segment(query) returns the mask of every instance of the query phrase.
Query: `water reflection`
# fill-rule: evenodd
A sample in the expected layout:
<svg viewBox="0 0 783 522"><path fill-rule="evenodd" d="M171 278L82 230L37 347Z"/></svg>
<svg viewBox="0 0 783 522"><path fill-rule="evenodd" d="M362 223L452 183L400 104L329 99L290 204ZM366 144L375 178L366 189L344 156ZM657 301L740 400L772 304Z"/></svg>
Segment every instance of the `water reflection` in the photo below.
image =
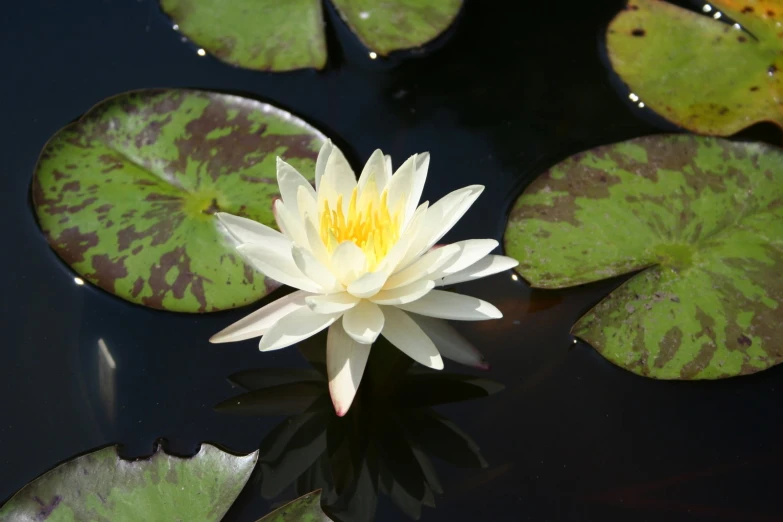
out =
<svg viewBox="0 0 783 522"><path fill-rule="evenodd" d="M244 371L229 377L230 381L248 391L216 406L220 412L252 416L289 415L270 431L261 444L259 460L261 495L268 499L275 498L292 485L297 496L322 488L322 507L329 517L338 522L365 522L373 519L379 492L389 497L410 517L419 519L423 506L435 507L435 497L444 492L431 457L461 468L481 468L487 466L476 442L449 419L436 412L433 406L487 397L504 388L499 383L470 375L432 371L414 363L383 340L373 346L362 385L349 412L342 418L336 416L329 397L323 339L300 348L311 365L309 369L261 369Z"/></svg>
<svg viewBox="0 0 783 522"><path fill-rule="evenodd" d="M104 339L100 338L97 343L98 349L98 383L100 399L106 416L110 423L113 423L115 419L116 403L116 391L115 374L117 366L115 361Z"/></svg>

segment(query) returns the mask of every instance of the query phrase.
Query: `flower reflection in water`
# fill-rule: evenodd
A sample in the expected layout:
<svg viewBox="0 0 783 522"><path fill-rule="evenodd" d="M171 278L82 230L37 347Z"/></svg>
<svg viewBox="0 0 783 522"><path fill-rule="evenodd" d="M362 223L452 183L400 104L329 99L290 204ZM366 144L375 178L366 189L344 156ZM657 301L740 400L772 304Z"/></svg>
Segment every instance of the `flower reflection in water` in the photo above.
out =
<svg viewBox="0 0 783 522"><path fill-rule="evenodd" d="M231 376L230 381L248 391L216 406L219 412L253 416L290 415L266 436L261 445L259 458L261 493L267 499L275 498L292 484L298 496L322 488L322 507L328 516L338 522L365 522L373 519L379 492L387 495L410 517L419 519L423 506L435 507L435 495L444 492L430 457L435 457L458 467L487 467L474 439L436 411L433 406L485 397L503 389L499 383L470 375L442 373L423 368L383 341L376 344L368 362L366 384L362 386L350 411L342 419L334 413L329 394L322 334L299 348L311 364L311 369L280 369L268 368L244 371Z"/></svg>

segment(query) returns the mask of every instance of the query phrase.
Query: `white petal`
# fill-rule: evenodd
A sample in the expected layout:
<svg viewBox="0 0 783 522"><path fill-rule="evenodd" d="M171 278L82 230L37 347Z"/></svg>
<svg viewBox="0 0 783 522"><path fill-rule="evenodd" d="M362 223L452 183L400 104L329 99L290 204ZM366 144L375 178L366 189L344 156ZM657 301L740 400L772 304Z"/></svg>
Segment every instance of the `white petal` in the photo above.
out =
<svg viewBox="0 0 783 522"><path fill-rule="evenodd" d="M292 213L290 209L286 206L282 200L276 200L274 206L274 216L281 231L296 244L303 246L307 245L307 240L303 222L298 214Z"/></svg>
<svg viewBox="0 0 783 522"><path fill-rule="evenodd" d="M407 206L405 210L405 216L404 225L409 222L420 200L426 180L430 160L430 156L429 152L425 152L416 156L415 165L415 169L411 191L408 197Z"/></svg>
<svg viewBox="0 0 783 522"><path fill-rule="evenodd" d="M387 276L384 272L379 271L366 273L348 285L347 289L350 294L361 298L368 298L380 291L387 279Z"/></svg>
<svg viewBox="0 0 783 522"><path fill-rule="evenodd" d="M299 214L298 201L297 203L299 187L303 188L315 201L316 194L313 188L307 180L293 167L278 157L277 160L277 176L278 184L282 199L285 204L292 213Z"/></svg>
<svg viewBox="0 0 783 522"><path fill-rule="evenodd" d="M329 329L326 348L327 372L329 379L329 390L337 415L342 417L349 410L361 381L370 351L371 345L358 343L352 339L344 332L343 325L339 322L332 325Z"/></svg>
<svg viewBox="0 0 783 522"><path fill-rule="evenodd" d="M252 243L261 245L273 250L281 248L286 249L290 249L291 241L283 234L265 225L250 219L245 218L222 212L217 212L216 216L232 237L233 237L240 243Z"/></svg>
<svg viewBox="0 0 783 522"><path fill-rule="evenodd" d="M384 190L389 181L389 176L386 169L386 163L382 152L378 149L373 152L364 167L359 178L358 185L360 196L369 182L371 187L374 185L378 195Z"/></svg>
<svg viewBox="0 0 783 522"><path fill-rule="evenodd" d="M325 199L333 209L339 196L342 196L343 200L344 211L346 210L349 203L351 193L357 184L354 172L345 158L339 150L335 149L328 158L318 191L318 208L322 208L324 199Z"/></svg>
<svg viewBox="0 0 783 522"><path fill-rule="evenodd" d="M352 308L359 303L360 299L345 292L320 295L311 295L305 299L307 306L313 311L320 314L342 313Z"/></svg>
<svg viewBox="0 0 783 522"><path fill-rule="evenodd" d="M325 289L304 275L294 261L290 251L273 252L257 245L245 244L237 247L237 251L243 256L245 260L265 275L283 284L314 293L323 293Z"/></svg>
<svg viewBox="0 0 783 522"><path fill-rule="evenodd" d="M392 160L390 155L386 155L384 156L385 164L385 168L387 176L390 179L393 174L392 164Z"/></svg>
<svg viewBox="0 0 783 522"><path fill-rule="evenodd" d="M445 319L472 321L502 318L502 314L495 306L483 300L473 297L440 290L433 290L420 299L407 304L399 305L400 309L423 315Z"/></svg>
<svg viewBox="0 0 783 522"><path fill-rule="evenodd" d="M412 264L391 276L383 288L387 289L396 288L426 277L439 271L445 265L450 263L455 255L460 251L460 246L453 244L433 249L417 259ZM442 277L438 274L437 278Z"/></svg>
<svg viewBox="0 0 783 522"><path fill-rule="evenodd" d="M323 288L326 293L330 293L340 291L344 289L331 272L317 260L315 256L307 250L295 245L292 249L292 257L298 269L307 277Z"/></svg>
<svg viewBox="0 0 783 522"><path fill-rule="evenodd" d="M351 241L346 241L337 246L332 255L331 260L331 266L334 274L342 284L347 286L354 282L360 274L364 273L366 265L366 257L363 251Z"/></svg>
<svg viewBox="0 0 783 522"><path fill-rule="evenodd" d="M395 272L399 266L401 261L406 255L412 243L417 238L424 221L428 207L428 202L424 202L416 211L413 218L409 224L403 231L400 238L389 251L379 266L379 270L391 274Z"/></svg>
<svg viewBox="0 0 783 522"><path fill-rule="evenodd" d="M472 265L489 254L489 252L498 246L498 242L493 239L474 239L457 242L452 245L458 247L459 252L445 264L441 268L436 275L440 277L454 273Z"/></svg>
<svg viewBox="0 0 783 522"><path fill-rule="evenodd" d="M401 211L405 217L408 206L408 202L414 188L416 165L416 155L413 155L404 162L396 171L389 182L387 189L387 201L388 207L391 212ZM418 199L413 206L418 204Z"/></svg>
<svg viewBox="0 0 783 522"><path fill-rule="evenodd" d="M384 326L384 315L380 308L375 304L366 300L362 300L359 304L347 311L343 316L342 324L347 334L354 340L359 343L368 344L374 343Z"/></svg>
<svg viewBox="0 0 783 522"><path fill-rule="evenodd" d="M435 283L431 280L424 279L420 279L409 284L386 290L382 290L372 297L371 301L381 305L396 305L408 303L416 300L424 296L435 287Z"/></svg>
<svg viewBox="0 0 783 522"><path fill-rule="evenodd" d="M331 325L339 318L341 314L318 314L305 307L291 313L277 321L262 338L259 344L259 351L269 351L284 348L312 336Z"/></svg>
<svg viewBox="0 0 783 522"><path fill-rule="evenodd" d="M297 206L301 222L304 224L309 221L314 225L318 224L319 215L317 210L316 195L314 192L308 191L304 186L299 186L297 194Z"/></svg>
<svg viewBox="0 0 783 522"><path fill-rule="evenodd" d="M483 369L488 369L489 367L481 353L449 324L445 320L428 317L417 314L408 314L422 329L425 333L433 342L441 355L462 364Z"/></svg>
<svg viewBox="0 0 783 522"><path fill-rule="evenodd" d="M316 228L314 223L310 220L306 218L305 223L305 231L307 239L307 243L310 251L322 265L328 268L331 267L331 255L326 248L321 237Z"/></svg>
<svg viewBox="0 0 783 522"><path fill-rule="evenodd" d="M274 301L236 322L214 335L208 340L212 343L234 342L261 336L281 318L306 306L306 298L312 294L300 290L287 295Z"/></svg>
<svg viewBox="0 0 783 522"><path fill-rule="evenodd" d="M320 182L325 171L328 160L332 153L342 155L342 152L328 139L322 146L320 150L316 161L315 176L315 182L316 190L319 190Z"/></svg>
<svg viewBox="0 0 783 522"><path fill-rule="evenodd" d="M384 306L382 310L385 317L385 322L382 334L389 342L414 360L430 368L443 369L443 361L434 344L419 326L404 312L393 306Z"/></svg>
<svg viewBox="0 0 783 522"><path fill-rule="evenodd" d="M453 273L443 278L436 283L439 286L449 285L482 278L516 267L519 263L517 260L506 256L494 255L488 255L478 261L472 265L458 272Z"/></svg>
<svg viewBox="0 0 783 522"><path fill-rule="evenodd" d="M460 219L482 192L485 187L478 185L474 185L451 192L429 208L426 213L424 222L416 239L412 244L401 264L403 267L423 252L427 251L453 227L456 222Z"/></svg>

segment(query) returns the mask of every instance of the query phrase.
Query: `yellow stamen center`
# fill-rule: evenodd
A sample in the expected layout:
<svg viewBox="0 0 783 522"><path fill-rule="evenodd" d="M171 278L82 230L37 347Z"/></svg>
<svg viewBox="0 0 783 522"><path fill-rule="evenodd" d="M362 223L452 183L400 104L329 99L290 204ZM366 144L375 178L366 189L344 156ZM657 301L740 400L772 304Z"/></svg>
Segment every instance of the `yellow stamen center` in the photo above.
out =
<svg viewBox="0 0 783 522"><path fill-rule="evenodd" d="M387 204L387 194L385 190L379 198L374 187L365 186L359 199L358 187L353 189L347 210L344 212L343 197L339 196L332 207L325 200L320 211L320 235L328 250L332 253L341 242L351 241L365 252L369 271L375 269L399 238L400 212L391 212Z"/></svg>

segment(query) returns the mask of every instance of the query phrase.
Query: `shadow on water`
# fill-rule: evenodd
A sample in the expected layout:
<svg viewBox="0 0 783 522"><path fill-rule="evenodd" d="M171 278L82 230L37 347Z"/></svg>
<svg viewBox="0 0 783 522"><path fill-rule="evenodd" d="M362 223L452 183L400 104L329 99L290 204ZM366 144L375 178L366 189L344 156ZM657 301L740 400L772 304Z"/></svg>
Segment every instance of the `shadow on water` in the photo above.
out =
<svg viewBox="0 0 783 522"><path fill-rule="evenodd" d="M476 442L453 422L434 410L434 406L484 398L504 389L500 383L466 374L436 372L413 364L409 358L380 338L373 347L358 394L349 412L342 418L335 416L328 389L323 334L299 347L312 368L267 368L243 371L231 376L229 380L247 392L216 405L216 410L223 413L251 416L288 416L265 436L260 446L259 465L233 512L243 511L259 492L265 499L293 498L321 488L322 509L334 520L340 522L365 522L373 519L379 494L387 496L412 519L419 519L424 507L435 507L437 497L444 493L432 457L459 468L486 468L487 464Z"/></svg>

